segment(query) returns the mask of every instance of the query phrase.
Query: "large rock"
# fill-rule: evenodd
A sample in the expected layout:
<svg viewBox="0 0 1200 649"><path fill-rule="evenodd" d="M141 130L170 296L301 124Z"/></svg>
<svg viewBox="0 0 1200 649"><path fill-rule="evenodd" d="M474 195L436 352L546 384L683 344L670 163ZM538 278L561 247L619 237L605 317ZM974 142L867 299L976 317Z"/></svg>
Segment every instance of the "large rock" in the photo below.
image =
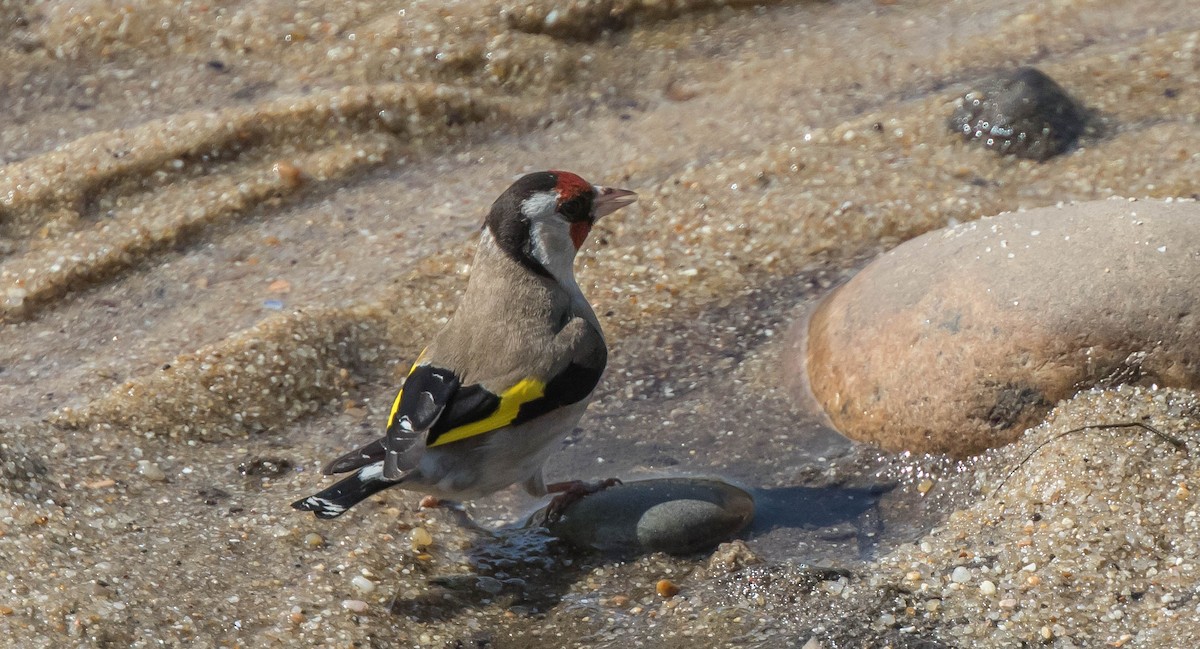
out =
<svg viewBox="0 0 1200 649"><path fill-rule="evenodd" d="M807 363L808 387L839 430L851 438L895 451L906 450L966 456L1013 440L1058 401L1092 386L1131 383L1200 388L1200 205L1192 201L1110 200L1008 213L932 232L905 243L874 261L817 307L795 348Z"/></svg>

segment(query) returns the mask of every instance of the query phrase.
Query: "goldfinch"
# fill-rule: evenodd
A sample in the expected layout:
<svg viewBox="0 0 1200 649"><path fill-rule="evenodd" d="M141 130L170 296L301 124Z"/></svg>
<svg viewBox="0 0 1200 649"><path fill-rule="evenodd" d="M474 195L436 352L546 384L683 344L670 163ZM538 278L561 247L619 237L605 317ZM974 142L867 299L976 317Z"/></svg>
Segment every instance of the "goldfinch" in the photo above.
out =
<svg viewBox="0 0 1200 649"><path fill-rule="evenodd" d="M598 318L577 284L572 264L596 220L636 201L632 191L593 185L572 172L546 171L522 176L494 202L484 222L465 294L456 312L417 359L392 406L383 437L330 462L323 470L326 475L354 472L337 483L291 505L322 518L334 518L372 494L393 486L455 500L478 498L519 482L534 497L549 493L543 477L543 463L580 419L607 363L607 348Z"/></svg>

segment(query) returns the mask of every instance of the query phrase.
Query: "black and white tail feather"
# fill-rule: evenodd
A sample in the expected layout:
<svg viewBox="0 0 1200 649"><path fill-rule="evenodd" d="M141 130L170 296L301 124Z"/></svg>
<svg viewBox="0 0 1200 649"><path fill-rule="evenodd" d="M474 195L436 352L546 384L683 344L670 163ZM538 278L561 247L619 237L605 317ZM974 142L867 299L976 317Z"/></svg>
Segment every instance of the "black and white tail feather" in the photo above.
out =
<svg viewBox="0 0 1200 649"><path fill-rule="evenodd" d="M293 503L295 509L313 512L316 517L324 519L336 518L358 503L376 493L403 482L403 477L398 480L388 480L383 477L384 466L382 460L363 467L354 473L322 491Z"/></svg>
<svg viewBox="0 0 1200 649"><path fill-rule="evenodd" d="M403 482L408 472L417 467L425 451L430 430L460 386L460 381L454 372L419 362L410 373L400 394L385 436L334 460L323 468L323 473L327 475L356 471L351 475L318 493L293 503L295 509L312 512L319 518L334 518L373 494Z"/></svg>

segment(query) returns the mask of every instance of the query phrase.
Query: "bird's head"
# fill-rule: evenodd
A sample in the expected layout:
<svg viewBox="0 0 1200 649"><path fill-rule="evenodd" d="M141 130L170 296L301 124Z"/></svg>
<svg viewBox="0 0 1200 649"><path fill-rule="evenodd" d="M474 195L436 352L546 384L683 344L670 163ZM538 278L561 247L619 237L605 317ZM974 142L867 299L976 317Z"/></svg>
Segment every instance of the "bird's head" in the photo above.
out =
<svg viewBox="0 0 1200 649"><path fill-rule="evenodd" d="M485 227L502 250L539 274L550 275L561 282L570 274L575 255L584 243L593 226L598 219L634 202L637 194L628 190L593 185L574 173L563 171L547 171L528 174L519 179L496 200L485 222Z"/></svg>

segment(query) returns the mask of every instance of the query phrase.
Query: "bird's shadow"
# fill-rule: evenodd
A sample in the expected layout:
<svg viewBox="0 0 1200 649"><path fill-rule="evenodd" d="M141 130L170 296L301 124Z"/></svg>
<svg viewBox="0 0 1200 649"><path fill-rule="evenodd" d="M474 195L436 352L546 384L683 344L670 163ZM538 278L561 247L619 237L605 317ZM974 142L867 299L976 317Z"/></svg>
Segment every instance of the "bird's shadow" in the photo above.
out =
<svg viewBox="0 0 1200 649"><path fill-rule="evenodd" d="M431 577L428 581L429 588L415 597L394 599L390 608L393 613L424 621L447 621L466 611L496 606L518 615L535 615L546 611L558 604L574 584L597 568L633 559L629 553L615 554L578 549L554 537L545 528L515 525L491 532L479 532L474 543L465 551L471 573ZM785 527L813 531L848 525L860 530L871 525L870 520L881 496L891 490L893 484L863 487L830 486L814 487L801 486L751 489L755 502L755 517L750 526L739 534L738 538L751 539ZM689 555L702 561L708 551Z"/></svg>

